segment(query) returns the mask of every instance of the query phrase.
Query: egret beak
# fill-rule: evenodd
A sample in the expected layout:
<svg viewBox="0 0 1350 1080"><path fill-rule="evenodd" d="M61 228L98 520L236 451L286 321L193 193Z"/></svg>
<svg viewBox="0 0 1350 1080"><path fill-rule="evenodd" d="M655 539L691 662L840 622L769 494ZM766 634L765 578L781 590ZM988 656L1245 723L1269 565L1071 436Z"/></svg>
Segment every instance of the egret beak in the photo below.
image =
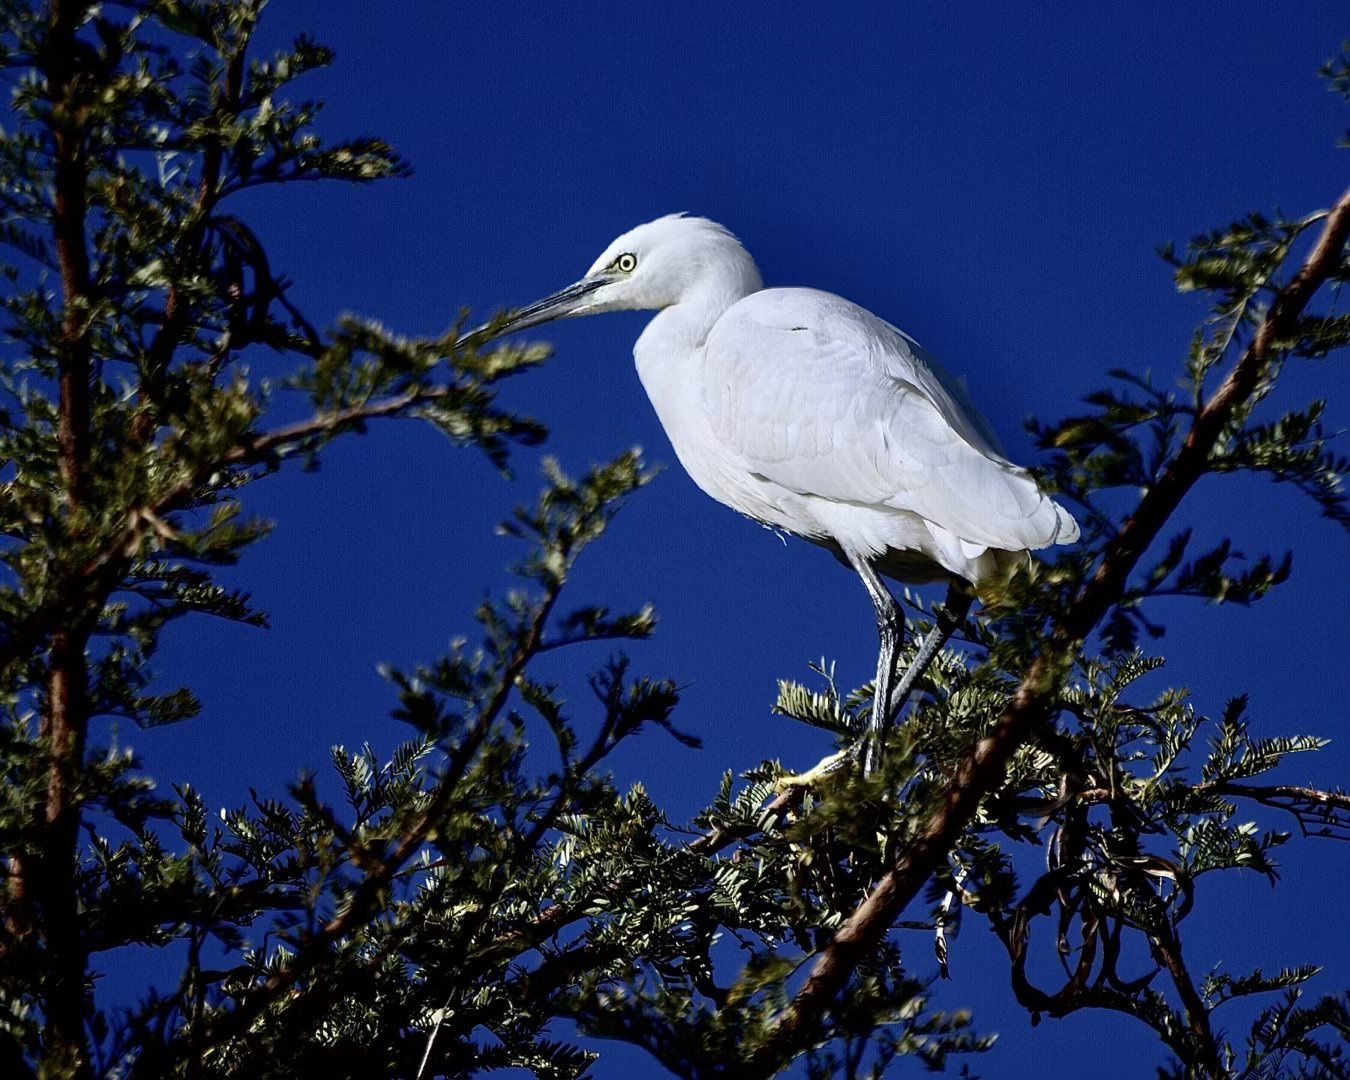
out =
<svg viewBox="0 0 1350 1080"><path fill-rule="evenodd" d="M472 342L478 346L517 331L576 314L584 299L601 287L611 282L612 278L601 273L583 279L557 292L524 307L508 312L504 322L493 321L476 328L460 337L458 344Z"/></svg>

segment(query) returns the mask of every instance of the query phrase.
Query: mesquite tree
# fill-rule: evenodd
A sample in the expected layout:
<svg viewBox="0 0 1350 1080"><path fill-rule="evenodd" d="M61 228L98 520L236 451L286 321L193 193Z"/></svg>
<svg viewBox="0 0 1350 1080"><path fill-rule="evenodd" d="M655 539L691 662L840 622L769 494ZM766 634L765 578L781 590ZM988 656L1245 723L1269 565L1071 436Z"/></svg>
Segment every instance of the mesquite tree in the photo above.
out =
<svg viewBox="0 0 1350 1080"><path fill-rule="evenodd" d="M1320 747L1317 736L1268 730L1237 695L1219 718L1199 716L1178 690L1143 696L1138 681L1162 662L1139 647L1160 594L1250 604L1288 576L1287 558L1239 563L1228 544L1194 553L1182 519L1186 492L1207 476L1251 470L1300 487L1342 528L1350 519L1316 401L1271 420L1259 411L1286 363L1345 347L1350 318L1317 310L1322 286L1346 279L1350 196L1299 220L1253 216L1170 254L1180 286L1213 295L1213 312L1192 341L1182 392L1123 373L1078 416L1039 428L1046 482L1079 505L1085 541L1050 565L1036 563L988 601L931 669L877 776L833 775L812 791L778 793L776 761L727 777L694 823L671 822L639 786L618 790L604 759L643 728L693 741L675 725L676 684L635 674L620 652L589 676L593 699L572 703L539 672L539 657L580 644L647 637L655 617L565 601L571 567L650 474L631 452L576 477L547 462L542 495L503 523L521 582L478 610L479 635L415 670L387 672L406 740L389 758L335 747L330 775L213 816L186 775L156 787L105 721L118 717L146 728L189 720L198 709L191 689L154 690L149 663L171 622L190 615L263 623L265 616L215 577L267 531L243 512L246 486L379 418L421 419L499 462L545 432L498 403L499 382L545 359L543 349L406 339L356 319L322 332L287 298L287 280L235 204L242 190L316 180L366 182L402 174L401 160L377 139L325 145L311 132L316 104L289 100L290 83L332 58L309 38L270 58L248 51L262 0L5 2L0 57L15 89L0 145L5 338L0 364L0 514L5 568L0 597L3 914L0 933L0 1065L8 1076L462 1076L513 1064L547 1077L580 1076L594 1058L574 1030L632 1040L680 1076L768 1075L799 1059L813 1076L874 1074L905 1053L934 1065L987 1044L968 1016L931 1008L927 967L901 951L917 934L941 967L962 911L987 923L1007 951L1013 993L1037 1017L1108 1008L1147 1024L1171 1051L1175 1076L1345 1075L1346 998L1300 1001L1311 967L1195 976L1181 939L1194 894L1218 871L1272 873L1271 851L1293 834L1250 824L1278 811L1306 838L1350 835L1350 796L1262 779L1287 755ZM865 726L871 688L839 688L823 665L806 685L783 683L776 708L849 741ZM104 955L152 949L183 957L180 977L115 1010L96 1007L91 984ZM267 387L242 366L260 348L290 364L283 392L309 401L309 418L271 427ZM1227 1000L1264 991L1284 994L1235 1042L1212 1019ZM1063 958L1064 982L1045 985L1039 955ZM1350 71L1340 60L1326 74L1345 93Z"/></svg>

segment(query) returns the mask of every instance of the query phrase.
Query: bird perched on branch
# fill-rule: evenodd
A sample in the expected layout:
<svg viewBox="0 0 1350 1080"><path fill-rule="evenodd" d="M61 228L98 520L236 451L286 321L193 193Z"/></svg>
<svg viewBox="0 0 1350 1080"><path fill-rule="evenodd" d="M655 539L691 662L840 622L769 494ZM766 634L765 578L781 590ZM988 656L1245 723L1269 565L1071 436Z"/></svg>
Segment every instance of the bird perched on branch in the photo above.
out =
<svg viewBox="0 0 1350 1080"><path fill-rule="evenodd" d="M580 280L465 337L477 342L565 317L619 310L656 310L634 347L637 372L682 465L704 493L759 522L825 546L859 575L874 605L880 644L869 731L861 746L865 773L876 768L890 723L930 661L967 613L982 583L1006 575L1032 550L1076 541L1080 530L1071 515L1042 492L1028 473L1004 458L992 430L956 381L902 331L842 297L809 288L765 288L752 257L725 227L704 218L670 215L639 226L615 239ZM949 582L945 606L904 674L896 672L905 621L883 578L915 583Z"/></svg>

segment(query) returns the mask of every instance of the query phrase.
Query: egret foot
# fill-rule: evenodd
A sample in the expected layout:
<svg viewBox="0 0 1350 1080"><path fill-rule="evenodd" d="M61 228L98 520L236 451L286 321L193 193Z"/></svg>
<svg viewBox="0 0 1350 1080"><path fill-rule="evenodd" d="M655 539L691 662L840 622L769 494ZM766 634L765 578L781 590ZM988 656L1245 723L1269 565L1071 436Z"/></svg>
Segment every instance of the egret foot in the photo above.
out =
<svg viewBox="0 0 1350 1080"><path fill-rule="evenodd" d="M860 749L859 744L854 744L823 759L815 766L804 773L787 775L778 779L773 787L780 793L786 793L793 790L803 790L813 788L822 781L835 776L859 757Z"/></svg>
<svg viewBox="0 0 1350 1080"><path fill-rule="evenodd" d="M784 794L789 791L804 791L827 779L837 776L845 769L857 764L863 757L864 745L868 737L864 736L839 751L820 761L806 771L778 777L774 783L774 790Z"/></svg>

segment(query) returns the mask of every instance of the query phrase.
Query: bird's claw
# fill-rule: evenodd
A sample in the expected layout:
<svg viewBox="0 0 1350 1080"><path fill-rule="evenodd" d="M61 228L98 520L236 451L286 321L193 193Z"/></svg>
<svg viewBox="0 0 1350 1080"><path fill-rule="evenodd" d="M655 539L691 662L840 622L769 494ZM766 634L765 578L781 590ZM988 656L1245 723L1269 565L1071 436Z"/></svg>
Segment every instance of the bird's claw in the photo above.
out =
<svg viewBox="0 0 1350 1080"><path fill-rule="evenodd" d="M786 775L775 780L774 789L782 795L794 790L809 790L825 780L833 778L838 775L858 757L858 750L856 746L851 746L825 758L812 768L804 773Z"/></svg>

